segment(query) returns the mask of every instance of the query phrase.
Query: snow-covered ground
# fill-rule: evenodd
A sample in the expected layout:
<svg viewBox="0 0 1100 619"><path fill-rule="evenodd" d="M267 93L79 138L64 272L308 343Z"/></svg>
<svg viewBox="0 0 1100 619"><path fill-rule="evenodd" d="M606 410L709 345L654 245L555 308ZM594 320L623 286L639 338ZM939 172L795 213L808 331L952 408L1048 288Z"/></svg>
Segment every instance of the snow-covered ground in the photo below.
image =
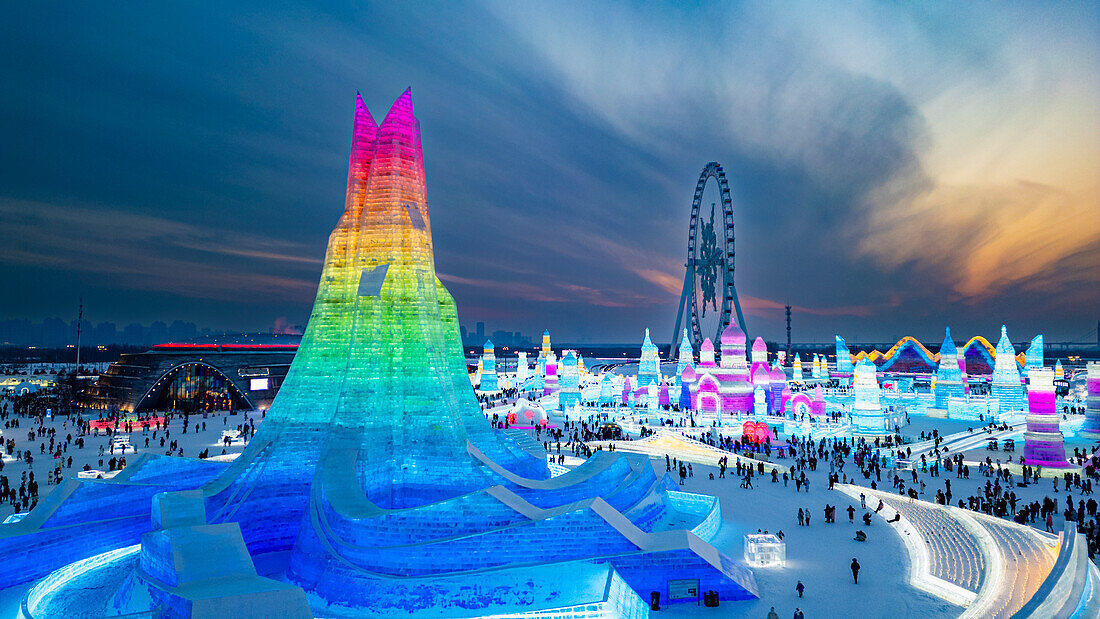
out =
<svg viewBox="0 0 1100 619"><path fill-rule="evenodd" d="M238 437L227 446L222 442L222 431L229 431L235 434L248 419L254 419L258 427L261 421L260 413L254 412L231 414L222 412L211 414L204 418L201 414L191 416L188 431L184 434L182 418L170 420L167 431L137 431L110 436L89 434L84 436L85 443L83 449L76 447L75 440L80 434L64 416L56 416L45 421L44 425L55 430L55 440L63 444L70 433L74 440L62 453L66 466L68 457L73 457L72 467L65 466L62 470L64 476L74 476L87 464L93 469L108 471L111 456L118 458L123 456L120 450L110 453L111 440L117 436L128 436L132 448L126 449L125 457L129 463L138 455L147 451L167 455L169 443L177 441L177 451L171 455L177 455L182 448L184 457L196 458L201 451L209 449L210 457L239 454L246 444ZM15 455L9 456L4 450L2 475L6 476L10 485L18 490L24 472L33 472L39 487L40 499L58 486L47 484L48 473L53 471L56 463L49 453L49 438L37 436L31 441L27 434L36 428L32 419L19 417L20 427L0 428L4 440L15 439ZM27 450L32 451L33 461L30 467L15 456ZM9 503L2 503L0 507L0 520L14 512ZM9 400L9 424L14 419L10 414L11 406ZM166 438L164 448L160 444L160 438ZM48 453L41 453L43 442ZM0 398L0 407L8 400ZM145 446L148 437L150 446ZM105 454L100 455L101 446Z"/></svg>
<svg viewBox="0 0 1100 619"><path fill-rule="evenodd" d="M798 607L809 617L958 617L964 609L909 585L908 573L910 560L898 525L885 522L890 511L874 516L870 527L862 525L859 501L828 487L829 463L822 458L816 471L805 471L811 481L809 489L797 492L794 483L772 483L769 475L754 477L754 489L740 488L740 478L731 470L721 479L717 468L696 461L683 489L719 497L724 522L713 544L734 560L744 559L744 535L762 530L785 533L787 563L784 567L754 568L762 599L751 602L724 603L718 610L692 604L676 604L660 611L666 617L727 616L765 617L773 605L780 617L791 617ZM223 429L234 431L247 421L247 414L218 414L191 416L189 431L184 435L179 418L172 422L164 449L158 443L164 432L133 432L129 438L139 454L145 451L145 437L150 439L149 451L166 454L168 441L177 440L186 457L194 457L208 447L212 456L238 454L245 446L238 438L227 448L221 442ZM980 474L974 466L968 481L944 470L939 478L918 472L918 480L927 484L921 498L930 501L949 479L954 498L977 494L990 478ZM54 459L40 453L41 436L29 441L30 420L22 418L22 427L4 429L4 437L15 437L17 451L32 449L34 473L43 496L55 488L44 483ZM86 464L103 469L111 454L99 455L101 445L107 452L111 439L105 436L86 436L83 450L70 444L65 456L73 456L73 466L64 470L72 476ZM1081 500L1079 493L1053 492L1053 482L1046 481L1023 488L1012 487L1021 504L1051 496L1060 502L1054 529L1061 529L1066 496ZM966 431L973 423L915 417L902 433L915 440L935 428L944 436ZM2 473L16 488L27 465L6 456ZM46 421L61 441L73 430L63 417ZM879 490L894 494L890 480L893 470L884 468ZM849 564L856 557L861 565L859 584L853 584ZM836 523L825 523L824 505L837 505ZM810 526L798 526L799 507L811 513ZM1067 451L1092 445L1075 439L1067 439ZM967 459L984 457L984 447L966 452ZM872 480L857 474L853 483L869 487ZM855 524L851 524L845 511L850 504L856 509ZM856 529L864 530L869 538L863 543L854 539ZM843 472L849 476L859 471L849 459ZM794 586L800 581L805 585L804 597L799 598ZM666 472L663 459L653 461L659 474ZM582 460L569 456L564 464L575 467ZM788 466L795 462L788 457L775 462ZM908 486L913 484L910 471L903 474ZM11 514L11 508L3 505L0 515ZM255 412L251 414L258 426L262 421ZM1016 455L1022 453L1023 441L1019 440ZM131 462L135 454L128 449L126 456Z"/></svg>

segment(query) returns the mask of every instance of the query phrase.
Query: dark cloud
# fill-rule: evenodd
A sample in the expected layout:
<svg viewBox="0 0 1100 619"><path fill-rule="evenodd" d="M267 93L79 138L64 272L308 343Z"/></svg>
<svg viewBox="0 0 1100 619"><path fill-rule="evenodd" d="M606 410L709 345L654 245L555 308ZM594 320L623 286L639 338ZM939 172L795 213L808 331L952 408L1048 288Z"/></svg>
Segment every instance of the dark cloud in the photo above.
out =
<svg viewBox="0 0 1100 619"><path fill-rule="evenodd" d="M796 29L778 27L775 16L740 8L668 10L668 26L648 9L605 26L598 39L583 39L608 7L554 7L544 10L576 13L573 28L561 16L514 12L508 5L335 5L309 9L262 4L236 8L156 5L69 6L62 17L30 6L9 8L0 32L0 63L10 95L0 98L0 264L21 294L0 299L0 317L66 315L82 293L95 319L124 321L186 318L219 327L260 328L283 316L292 325L307 318L326 237L342 210L353 96L359 89L377 119L408 84L422 125L438 271L456 297L462 321L533 333L549 326L559 340L634 341L646 325L662 340L674 319L691 196L699 170L710 159L724 162L735 195L739 280L752 331L782 338L782 304L796 306L796 339L828 339L835 330L859 338L889 339L908 331L931 338L946 323L990 335L1003 320L1023 330L1083 331L1098 304L1094 291L1028 307L1026 290L998 290L983 299L983 319L961 325L976 309L955 295L948 264L886 259L866 246L870 220L891 190L891 203L908 203L935 184L920 166L931 132L916 103L891 82L832 62ZM1065 258L1070 264L1097 264L1092 250Z"/></svg>

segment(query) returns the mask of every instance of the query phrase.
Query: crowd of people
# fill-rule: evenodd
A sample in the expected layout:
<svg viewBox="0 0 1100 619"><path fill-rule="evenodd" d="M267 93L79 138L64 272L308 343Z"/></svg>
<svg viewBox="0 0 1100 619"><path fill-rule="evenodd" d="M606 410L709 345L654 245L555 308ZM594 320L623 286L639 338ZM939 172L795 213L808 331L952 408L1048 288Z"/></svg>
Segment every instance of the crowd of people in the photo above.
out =
<svg viewBox="0 0 1100 619"><path fill-rule="evenodd" d="M201 445L215 441L197 437L188 443L194 451L186 453L181 435L208 432L218 430L223 454L227 454L232 444L244 445L256 432L257 413L246 413L235 418L225 412L205 415L173 411L137 416L115 412L104 417L91 417L80 411L74 416L53 417L43 402L49 395L42 393L0 396L0 504L9 507L14 514L34 509L40 499L40 485L53 486L81 471L101 472L105 475L124 468L137 452L149 450L171 456L210 457L211 446L194 448L194 443ZM238 421L230 431L230 420Z"/></svg>

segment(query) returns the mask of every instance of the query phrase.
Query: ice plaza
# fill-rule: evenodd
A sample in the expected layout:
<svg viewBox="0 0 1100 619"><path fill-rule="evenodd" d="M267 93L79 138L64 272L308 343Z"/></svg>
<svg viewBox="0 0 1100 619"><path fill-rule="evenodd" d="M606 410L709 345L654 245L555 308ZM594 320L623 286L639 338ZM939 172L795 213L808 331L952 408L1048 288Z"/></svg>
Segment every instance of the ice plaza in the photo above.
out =
<svg viewBox="0 0 1100 619"><path fill-rule="evenodd" d="M1100 462L1093 454L1100 431L1100 364L1050 365L1039 334L1018 354L1004 327L995 346L976 335L959 348L948 328L936 353L911 337L886 350L851 350L839 334L832 354L805 359L770 350L761 337L750 342L732 278L732 259L713 261L723 243L722 213L693 204L688 268L672 348L663 360L648 329L639 334L638 355L625 364L585 358L578 350L555 350L548 331L535 358L482 345L476 371L468 371L453 298L437 276L420 130L410 91L405 90L379 122L356 97L344 211L330 236L312 314L271 408L255 416L244 449L213 460L164 454L146 439L166 430L179 439L186 416L106 418L104 427L40 417L39 428L77 435L89 465L68 463L47 492L0 524L0 604L17 617L469 617L569 619L769 615L773 607L814 617L1096 617L1100 612L1100 575L1093 561L1100 530L1092 487ZM121 447L129 462L99 469L92 449ZM723 167L715 161L704 166L698 183L727 187ZM33 464L10 450L3 458L9 472ZM710 303L720 320L712 333L702 319ZM700 272L721 282L708 291L695 285Z"/></svg>

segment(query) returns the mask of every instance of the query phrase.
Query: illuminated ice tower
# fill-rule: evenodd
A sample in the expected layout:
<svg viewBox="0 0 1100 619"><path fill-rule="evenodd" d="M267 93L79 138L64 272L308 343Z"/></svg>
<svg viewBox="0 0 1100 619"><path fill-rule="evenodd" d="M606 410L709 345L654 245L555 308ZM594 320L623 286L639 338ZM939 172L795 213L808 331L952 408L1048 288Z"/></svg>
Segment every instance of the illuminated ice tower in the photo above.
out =
<svg viewBox="0 0 1100 619"><path fill-rule="evenodd" d="M1046 368L1030 368L1028 372L1028 405L1027 430L1025 434L1025 462L1030 465L1040 465L1044 467L1064 467L1069 466L1065 456L1064 439L1060 431L1060 418L1057 412L1055 391L1053 383L1053 370Z"/></svg>
<svg viewBox="0 0 1100 619"><path fill-rule="evenodd" d="M821 378L821 360L816 352L813 357L811 371L811 376L813 379L817 379Z"/></svg>
<svg viewBox="0 0 1100 619"><path fill-rule="evenodd" d="M516 371L515 388L520 389L529 376L529 370L527 358L528 354L527 352L519 352L517 362Z"/></svg>
<svg viewBox="0 0 1100 619"><path fill-rule="evenodd" d="M945 330L945 337L940 349L939 365L936 374L936 384L934 390L934 408L943 411L948 411L948 398L953 397L961 397L964 393L961 371L959 367L959 358L957 348L951 336L950 329L948 326Z"/></svg>
<svg viewBox="0 0 1100 619"><path fill-rule="evenodd" d="M708 544L721 517L715 499L669 492L646 458L600 451L569 473L552 478L543 454L532 453L487 422L469 383L453 298L436 276L419 125L406 90L379 126L357 100L345 212L329 240L313 313L286 378L255 437L232 464L145 454L136 457L122 477L109 480L66 479L20 522L0 525L0 589L45 582L29 595L35 617L69 617L77 591L84 616L189 616L193 607L199 616L370 617L434 618L521 615L647 617L646 595L675 581L692 581L699 591L716 590L723 601L758 597L752 572ZM258 576L255 564L277 579Z"/></svg>
<svg viewBox="0 0 1100 619"><path fill-rule="evenodd" d="M537 361L537 371L539 376L546 376L546 361L551 352L550 334L548 329L543 332L541 347Z"/></svg>
<svg viewBox="0 0 1100 619"><path fill-rule="evenodd" d="M1015 357L1015 350L1007 334L1006 326L1002 325L1001 334L995 349L995 360L991 386L991 396L999 401L999 410L1004 412L1011 411L1025 410L1025 404L1024 395L1018 363Z"/></svg>
<svg viewBox="0 0 1100 619"><path fill-rule="evenodd" d="M874 363L864 356L853 368L854 375L853 384L854 401L852 411L852 433L857 436L878 437L892 434L892 428L888 427L887 417L882 408L880 400L881 395L877 378L877 369Z"/></svg>
<svg viewBox="0 0 1100 619"><path fill-rule="evenodd" d="M685 368L693 363L693 349L691 341L688 335L688 331L685 327L683 334L678 353L678 361L676 371L677 380L679 380L682 373Z"/></svg>
<svg viewBox="0 0 1100 619"><path fill-rule="evenodd" d="M1032 339L1028 348L1025 353L1025 370L1044 367L1044 342L1043 335L1039 334Z"/></svg>
<svg viewBox="0 0 1100 619"><path fill-rule="evenodd" d="M1079 435L1084 438L1095 439L1100 438L1100 362L1088 362L1087 367L1086 385L1087 391L1087 403L1085 423L1079 431Z"/></svg>
<svg viewBox="0 0 1100 619"><path fill-rule="evenodd" d="M570 410L580 402L581 394L579 384L578 354L571 350L565 353L562 358L559 385L559 409L564 410Z"/></svg>
<svg viewBox="0 0 1100 619"><path fill-rule="evenodd" d="M836 372L839 377L848 377L852 375L854 370L851 353L843 337L835 335L836 345Z"/></svg>
<svg viewBox="0 0 1100 619"><path fill-rule="evenodd" d="M741 413L746 414L753 412L753 395L746 355L746 335L734 321L721 333L721 357L719 362L720 368L714 372L719 382L719 390L721 394L721 406L723 414L734 415Z"/></svg>
<svg viewBox="0 0 1100 619"><path fill-rule="evenodd" d="M643 342L641 348L641 353L637 378L637 387L647 387L651 385L658 384L660 380L660 365L657 346L652 343L650 336L650 330L646 328Z"/></svg>
<svg viewBox="0 0 1100 619"><path fill-rule="evenodd" d="M499 390L495 356L494 345L490 340L486 340L483 350L480 385L479 390L485 392L494 392Z"/></svg>
<svg viewBox="0 0 1100 619"><path fill-rule="evenodd" d="M793 365L792 382L799 383L803 381L804 377L801 358L799 354L795 354Z"/></svg>
<svg viewBox="0 0 1100 619"><path fill-rule="evenodd" d="M545 357L545 374L543 396L546 396L556 392L559 386L557 371L557 361L555 353L551 350Z"/></svg>

